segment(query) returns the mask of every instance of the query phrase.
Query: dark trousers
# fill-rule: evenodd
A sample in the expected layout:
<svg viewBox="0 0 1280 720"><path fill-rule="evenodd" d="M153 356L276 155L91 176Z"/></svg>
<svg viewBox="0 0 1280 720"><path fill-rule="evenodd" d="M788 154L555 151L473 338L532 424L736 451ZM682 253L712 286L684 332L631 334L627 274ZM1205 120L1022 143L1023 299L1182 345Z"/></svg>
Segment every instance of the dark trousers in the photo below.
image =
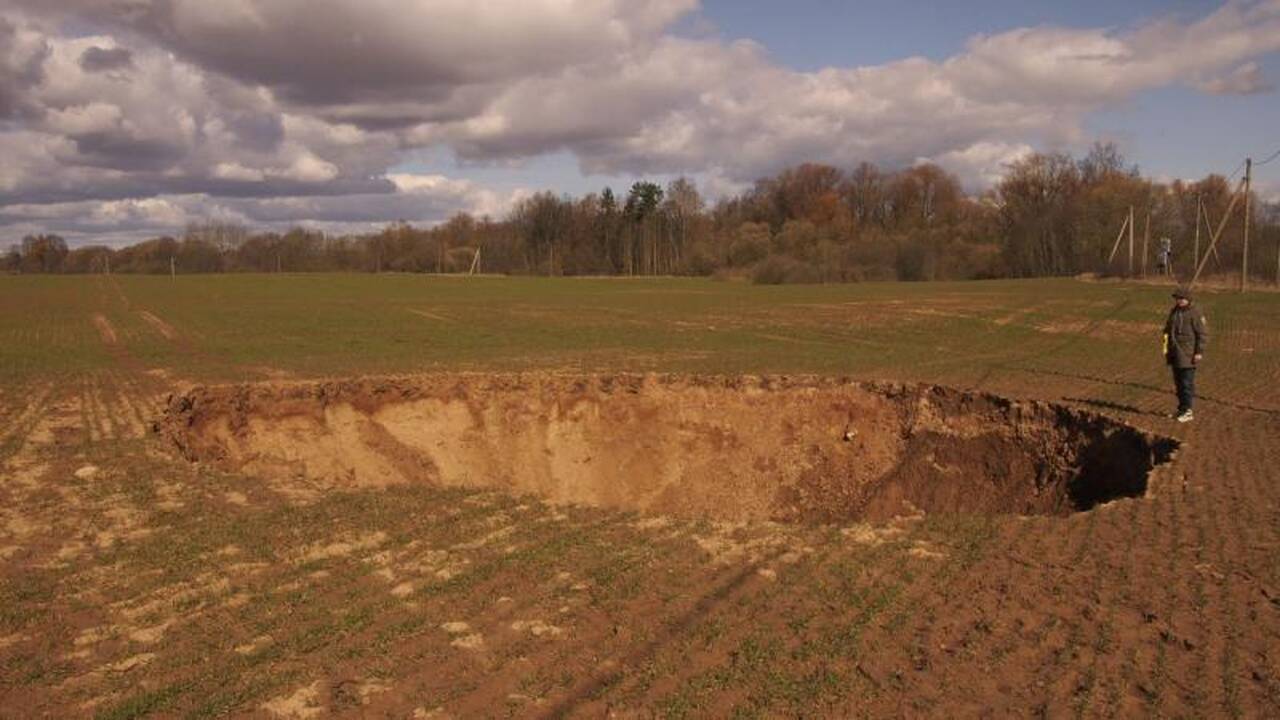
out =
<svg viewBox="0 0 1280 720"><path fill-rule="evenodd" d="M1179 413L1192 410L1195 396L1195 367L1185 368L1172 367L1172 372L1179 404L1178 409Z"/></svg>

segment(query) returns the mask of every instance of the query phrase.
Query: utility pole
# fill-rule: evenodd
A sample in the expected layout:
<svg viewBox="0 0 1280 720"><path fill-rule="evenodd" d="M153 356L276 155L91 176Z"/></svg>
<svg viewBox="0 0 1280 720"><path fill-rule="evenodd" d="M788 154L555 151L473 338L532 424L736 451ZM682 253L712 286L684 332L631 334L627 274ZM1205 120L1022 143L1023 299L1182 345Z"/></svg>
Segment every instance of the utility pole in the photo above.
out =
<svg viewBox="0 0 1280 720"><path fill-rule="evenodd" d="M1194 248L1194 258L1193 267L1197 267L1199 263L1200 231L1201 227L1201 220L1202 200L1199 194L1197 194L1197 211L1195 235Z"/></svg>
<svg viewBox="0 0 1280 720"><path fill-rule="evenodd" d="M1209 247L1197 268L1195 273L1188 285L1193 286L1200 276L1210 255L1216 256L1216 245L1221 236L1240 197L1244 184L1243 178L1231 196L1231 199L1216 230L1211 234Z"/></svg>
<svg viewBox="0 0 1280 720"><path fill-rule="evenodd" d="M1214 235L1214 227L1208 209L1203 204L1201 205L1204 228L1208 233L1211 239ZM1211 241L1209 249L1206 250L1206 257L1211 254L1214 259L1216 268L1221 269L1221 260L1217 250ZM1233 202L1238 193L1233 192Z"/></svg>
<svg viewBox="0 0 1280 720"><path fill-rule="evenodd" d="M1147 275L1147 260L1149 252L1150 223L1151 217L1150 208L1147 209L1144 230L1144 236L1142 249L1141 272L1143 278L1145 279Z"/></svg>
<svg viewBox="0 0 1280 720"><path fill-rule="evenodd" d="M1109 270L1122 241L1124 239L1129 223L1129 217L1126 215L1106 262L1107 269Z"/></svg>
<svg viewBox="0 0 1280 720"><path fill-rule="evenodd" d="M1247 291L1248 273L1249 245L1250 213L1250 194L1252 159L1246 158L1244 181L1244 209L1243 250L1241 286L1242 293Z"/></svg>
<svg viewBox="0 0 1280 720"><path fill-rule="evenodd" d="M1129 222L1128 245L1128 277L1132 278L1134 274L1134 209L1132 204L1129 209Z"/></svg>
<svg viewBox="0 0 1280 720"><path fill-rule="evenodd" d="M171 270L171 279L176 279L176 257L171 254L171 264L170 262Z"/></svg>

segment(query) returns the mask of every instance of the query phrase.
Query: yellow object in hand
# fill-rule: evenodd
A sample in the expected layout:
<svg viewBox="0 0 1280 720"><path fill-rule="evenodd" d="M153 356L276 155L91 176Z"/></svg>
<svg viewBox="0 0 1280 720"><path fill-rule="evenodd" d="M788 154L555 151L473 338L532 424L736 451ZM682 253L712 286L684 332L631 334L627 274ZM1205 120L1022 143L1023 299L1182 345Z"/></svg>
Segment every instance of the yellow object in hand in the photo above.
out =
<svg viewBox="0 0 1280 720"><path fill-rule="evenodd" d="M1162 354L1166 356L1168 355L1169 334L1165 332L1162 336Z"/></svg>

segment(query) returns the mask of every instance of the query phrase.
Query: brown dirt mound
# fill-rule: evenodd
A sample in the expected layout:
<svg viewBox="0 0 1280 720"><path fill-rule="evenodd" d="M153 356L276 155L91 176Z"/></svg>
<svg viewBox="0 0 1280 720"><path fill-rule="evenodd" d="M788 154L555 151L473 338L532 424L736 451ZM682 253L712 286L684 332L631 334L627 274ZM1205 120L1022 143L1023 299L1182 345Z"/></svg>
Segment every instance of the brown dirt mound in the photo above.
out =
<svg viewBox="0 0 1280 720"><path fill-rule="evenodd" d="M1151 468L1170 459L1178 444L1098 415L1041 402L1026 402L945 388L812 377L449 375L303 383L201 387L172 398L157 430L172 441L184 457L259 476L279 486L297 482L323 488L425 482L445 486L486 487L533 493L553 501L732 520L765 519L788 522L841 522L923 512L1066 514L1120 497L1143 496Z"/></svg>

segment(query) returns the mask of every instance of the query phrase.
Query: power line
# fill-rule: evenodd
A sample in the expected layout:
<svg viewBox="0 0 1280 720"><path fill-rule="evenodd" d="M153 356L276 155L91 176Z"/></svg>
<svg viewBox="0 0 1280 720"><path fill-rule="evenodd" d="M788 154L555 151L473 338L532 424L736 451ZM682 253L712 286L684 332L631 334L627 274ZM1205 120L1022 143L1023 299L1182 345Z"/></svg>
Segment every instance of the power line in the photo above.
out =
<svg viewBox="0 0 1280 720"><path fill-rule="evenodd" d="M1246 161L1242 160L1233 172L1228 176L1226 181L1229 185L1245 166L1245 162Z"/></svg>
<svg viewBox="0 0 1280 720"><path fill-rule="evenodd" d="M1280 157L1280 149L1278 149L1264 160L1253 163L1255 167L1266 164L1275 160Z"/></svg>

